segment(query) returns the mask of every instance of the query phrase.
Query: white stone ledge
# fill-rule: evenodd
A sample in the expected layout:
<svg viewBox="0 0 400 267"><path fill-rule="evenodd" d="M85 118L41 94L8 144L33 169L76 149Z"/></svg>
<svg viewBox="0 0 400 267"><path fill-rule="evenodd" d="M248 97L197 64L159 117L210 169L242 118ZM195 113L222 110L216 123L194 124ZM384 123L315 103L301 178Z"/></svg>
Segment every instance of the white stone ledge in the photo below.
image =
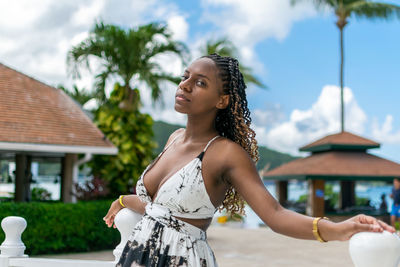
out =
<svg viewBox="0 0 400 267"><path fill-rule="evenodd" d="M114 267L116 264L116 262L106 261L84 260L72 260L58 259L36 258L9 258L9 267L56 267L54 266L61 267Z"/></svg>

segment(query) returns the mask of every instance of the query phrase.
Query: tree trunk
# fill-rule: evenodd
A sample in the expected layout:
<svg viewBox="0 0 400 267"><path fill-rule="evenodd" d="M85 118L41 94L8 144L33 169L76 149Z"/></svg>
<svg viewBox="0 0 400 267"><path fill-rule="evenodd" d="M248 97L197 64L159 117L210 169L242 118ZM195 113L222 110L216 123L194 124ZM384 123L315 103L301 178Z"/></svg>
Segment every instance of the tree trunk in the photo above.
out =
<svg viewBox="0 0 400 267"><path fill-rule="evenodd" d="M339 28L340 32L340 51L341 55L340 72L340 83L341 103L341 132L344 132L344 123L345 125L344 118L344 74L344 58L343 31L344 28L342 27Z"/></svg>

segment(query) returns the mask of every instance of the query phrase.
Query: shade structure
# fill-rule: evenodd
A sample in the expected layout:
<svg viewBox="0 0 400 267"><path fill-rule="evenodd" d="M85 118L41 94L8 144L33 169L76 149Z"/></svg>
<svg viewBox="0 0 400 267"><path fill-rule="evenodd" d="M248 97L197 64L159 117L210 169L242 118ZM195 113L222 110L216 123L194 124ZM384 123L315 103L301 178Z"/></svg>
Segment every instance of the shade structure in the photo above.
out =
<svg viewBox="0 0 400 267"><path fill-rule="evenodd" d="M326 136L316 141L304 146L299 149L301 151L318 152L336 150L366 151L368 149L375 148L379 148L380 144L376 142L351 133L346 131Z"/></svg>
<svg viewBox="0 0 400 267"><path fill-rule="evenodd" d="M379 148L380 144L376 142L349 132L340 132L340 133L329 135L300 148L300 151L310 151L311 155L293 161L280 166L267 172L263 173L263 179L285 181L292 179L309 181L309 202L310 206L314 200L313 211L318 210L318 215L321 215L321 207L315 207L315 205L324 205L324 180L341 181L341 193L340 206L343 208L354 205L354 181L360 180L365 181L391 181L395 178L400 176L400 164L369 153L367 149ZM316 215L312 211L311 215Z"/></svg>
<svg viewBox="0 0 400 267"><path fill-rule="evenodd" d="M309 179L340 180L373 180L378 181L382 180L389 181L396 177L400 177L400 165L394 162L368 153L355 151L330 151L322 153L317 153L305 158L298 159L278 167L264 174L264 178L271 179L271 178L281 180L296 179L300 180Z"/></svg>

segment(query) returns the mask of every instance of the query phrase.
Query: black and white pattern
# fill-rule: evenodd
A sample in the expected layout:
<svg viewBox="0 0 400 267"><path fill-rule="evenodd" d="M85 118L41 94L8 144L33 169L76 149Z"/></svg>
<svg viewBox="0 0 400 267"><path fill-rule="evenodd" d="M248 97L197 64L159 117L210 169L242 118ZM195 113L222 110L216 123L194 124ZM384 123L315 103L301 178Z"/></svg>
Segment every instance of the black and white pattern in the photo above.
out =
<svg viewBox="0 0 400 267"><path fill-rule="evenodd" d="M217 266L214 255L206 240L206 233L201 229L174 217L201 219L206 218L212 218L216 210L210 199L205 187L201 171L202 165L202 158L207 148L218 136L215 136L207 145L201 154L171 176L160 188L153 202L143 183L143 178L146 172L153 166L168 147L164 149L152 164L148 166L141 176L136 186L137 195L142 201L147 203L146 212L142 219L135 227L123 251L117 267L145 266L150 267L172 266L203 267L207 266L212 267Z"/></svg>

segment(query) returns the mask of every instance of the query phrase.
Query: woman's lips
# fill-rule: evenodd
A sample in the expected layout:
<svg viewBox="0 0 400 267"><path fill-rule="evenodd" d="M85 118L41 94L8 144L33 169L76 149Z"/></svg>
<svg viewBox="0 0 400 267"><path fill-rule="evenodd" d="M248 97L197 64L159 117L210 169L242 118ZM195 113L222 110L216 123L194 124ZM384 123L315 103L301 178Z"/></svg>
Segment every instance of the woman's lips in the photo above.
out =
<svg viewBox="0 0 400 267"><path fill-rule="evenodd" d="M177 100L190 102L190 100L182 94L177 94L176 97Z"/></svg>

